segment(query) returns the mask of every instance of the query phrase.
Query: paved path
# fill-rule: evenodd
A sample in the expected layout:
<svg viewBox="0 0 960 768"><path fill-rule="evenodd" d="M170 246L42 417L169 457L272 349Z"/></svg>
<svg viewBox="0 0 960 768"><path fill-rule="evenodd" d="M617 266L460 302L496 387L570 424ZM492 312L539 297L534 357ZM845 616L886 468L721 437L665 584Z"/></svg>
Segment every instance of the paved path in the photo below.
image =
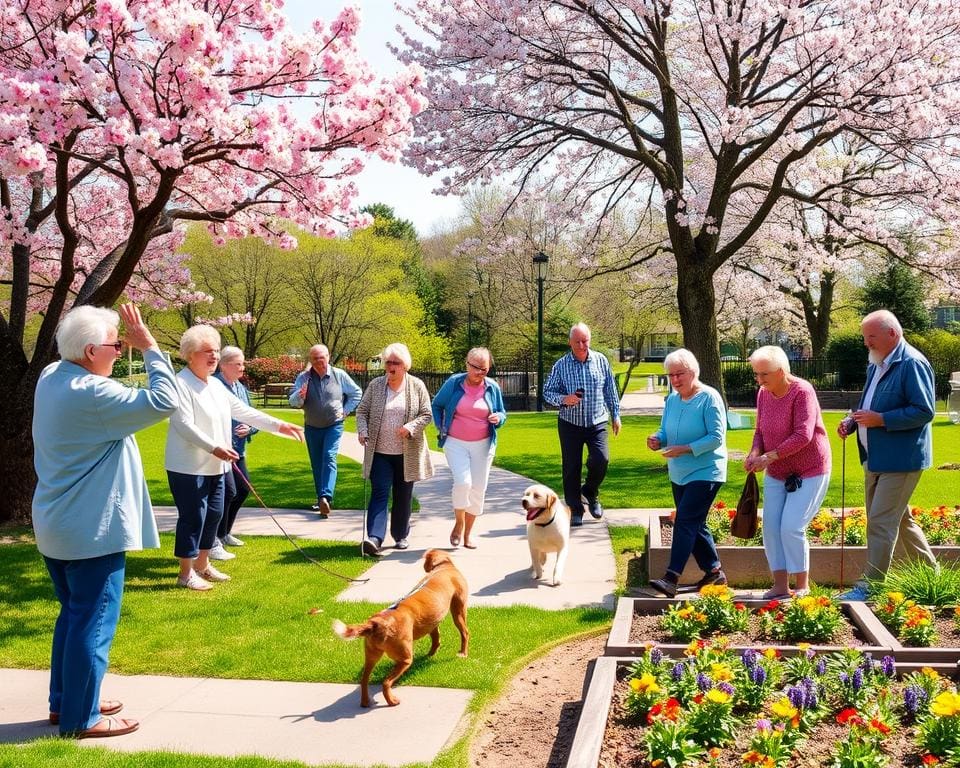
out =
<svg viewBox="0 0 960 768"><path fill-rule="evenodd" d="M472 691L399 685L400 707L385 707L377 685L372 710L358 708L356 685L115 675L107 675L102 695L126 701L125 715L141 720L140 731L124 737L77 742L124 751L154 750L227 756L250 755L297 760L307 764L390 765L432 762L440 750L457 739ZM614 605L615 567L606 523L638 524L646 521L646 510L611 510L601 523L587 517L584 527L574 530L564 583L556 588L532 581L520 498L530 480L495 467L487 496L487 511L476 523L478 550L457 549L453 557L471 586L470 606L522 604L552 611L579 605ZM451 476L442 453L434 453L436 476L415 486L421 509L414 517L409 551L389 550L367 570L368 582L347 588L337 599L388 604L408 591L421 577L423 552L430 547L450 548L448 537L453 522L450 504ZM56 733L46 722L47 671L0 670L0 742L19 742ZM290 535L322 540L360 541L363 523L362 510L336 510L327 521L306 510L274 510L277 517ZM238 535L281 535L265 511L244 508L234 528ZM353 433L345 433L340 452L358 460L363 452ZM159 528L172 531L176 520L175 509L156 508ZM357 645L357 669L359 674L363 650ZM175 576L175 563L171 558L170 579ZM389 750L384 748L384 734L389 734Z"/></svg>

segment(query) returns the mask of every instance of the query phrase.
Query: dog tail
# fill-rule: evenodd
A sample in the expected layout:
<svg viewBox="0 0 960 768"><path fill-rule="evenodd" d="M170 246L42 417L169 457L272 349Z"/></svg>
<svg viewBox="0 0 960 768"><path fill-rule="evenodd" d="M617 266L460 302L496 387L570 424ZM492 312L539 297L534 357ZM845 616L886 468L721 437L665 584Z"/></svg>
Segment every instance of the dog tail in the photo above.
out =
<svg viewBox="0 0 960 768"><path fill-rule="evenodd" d="M341 638L347 640L352 640L362 636L369 634L372 627L370 620L362 624L352 625L347 625L338 619L333 621L332 628L334 633Z"/></svg>

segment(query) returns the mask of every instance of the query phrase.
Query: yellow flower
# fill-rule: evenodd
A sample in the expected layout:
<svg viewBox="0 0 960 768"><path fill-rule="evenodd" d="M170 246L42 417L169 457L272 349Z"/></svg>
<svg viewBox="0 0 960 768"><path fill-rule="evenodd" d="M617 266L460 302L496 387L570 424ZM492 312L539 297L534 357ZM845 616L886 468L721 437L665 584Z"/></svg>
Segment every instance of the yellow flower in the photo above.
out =
<svg viewBox="0 0 960 768"><path fill-rule="evenodd" d="M730 694L727 693L718 689L710 689L705 695L705 699L713 703L721 704L725 704L729 702L731 698Z"/></svg>
<svg viewBox="0 0 960 768"><path fill-rule="evenodd" d="M906 598L902 592L887 592L887 599L891 602L895 604L902 602Z"/></svg>
<svg viewBox="0 0 960 768"><path fill-rule="evenodd" d="M943 717L952 717L960 714L960 696L954 691L945 691L934 698L930 706L930 711L934 714Z"/></svg>
<svg viewBox="0 0 960 768"><path fill-rule="evenodd" d="M714 597L720 600L730 601L734 592L726 585L707 585L700 589L700 598Z"/></svg>
<svg viewBox="0 0 960 768"><path fill-rule="evenodd" d="M705 622L707 619L707 615L701 612L697 612L694 617L698 622Z"/></svg>
<svg viewBox="0 0 960 768"><path fill-rule="evenodd" d="M678 617L685 619L689 618L693 612L690 607L685 607L678 610L677 613Z"/></svg>
<svg viewBox="0 0 960 768"><path fill-rule="evenodd" d="M932 668L928 667L923 667L920 672L933 680L939 680L940 676L938 672Z"/></svg>
<svg viewBox="0 0 960 768"><path fill-rule="evenodd" d="M798 715L798 710L793 706L788 698L784 697L772 705L771 709L772 713L780 719L787 720L791 720Z"/></svg>
<svg viewBox="0 0 960 768"><path fill-rule="evenodd" d="M646 672L639 678L634 678L630 680L630 687L635 691L639 693L645 693L654 694L659 692L661 688L657 683L655 678L650 672Z"/></svg>
<svg viewBox="0 0 960 768"><path fill-rule="evenodd" d="M721 682L733 680L733 673L729 666L725 664L717 662L711 663L711 676L714 681Z"/></svg>
<svg viewBox="0 0 960 768"><path fill-rule="evenodd" d="M780 656L780 652L776 648L768 647L762 651L763 655L768 659L773 660Z"/></svg>
<svg viewBox="0 0 960 768"><path fill-rule="evenodd" d="M808 650L811 646L811 644L807 642L798 642L797 644L797 648L802 651L804 651Z"/></svg>

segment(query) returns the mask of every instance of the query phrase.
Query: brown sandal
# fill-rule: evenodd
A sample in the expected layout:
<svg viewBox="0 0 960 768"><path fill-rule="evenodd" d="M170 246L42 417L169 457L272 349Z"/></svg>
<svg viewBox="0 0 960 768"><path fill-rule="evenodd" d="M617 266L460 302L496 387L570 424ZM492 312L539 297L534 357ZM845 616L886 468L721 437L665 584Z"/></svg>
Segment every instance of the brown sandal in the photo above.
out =
<svg viewBox="0 0 960 768"><path fill-rule="evenodd" d="M101 715L108 716L119 713L123 708L123 703L115 700L101 700L99 711ZM49 712L49 723L52 725L58 725L60 721L60 713Z"/></svg>
<svg viewBox="0 0 960 768"><path fill-rule="evenodd" d="M125 735L135 731L139 728L139 722L131 719L124 719L107 716L100 720L94 726L78 732L74 735L76 739L95 738L101 738ZM106 722L106 727L97 728L104 722Z"/></svg>

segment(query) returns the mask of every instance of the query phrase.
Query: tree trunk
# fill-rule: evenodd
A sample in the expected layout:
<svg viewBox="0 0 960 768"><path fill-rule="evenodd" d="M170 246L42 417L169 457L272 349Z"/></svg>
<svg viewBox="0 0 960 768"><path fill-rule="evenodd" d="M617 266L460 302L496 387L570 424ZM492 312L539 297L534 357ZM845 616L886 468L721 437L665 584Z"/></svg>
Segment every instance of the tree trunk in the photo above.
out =
<svg viewBox="0 0 960 768"><path fill-rule="evenodd" d="M4 349L0 355L0 399L5 405L0 411L0 476L3 480L3 492L0 496L0 523L30 524L32 498L36 483L33 459L32 424L33 400L36 378L25 364L20 354Z"/></svg>
<svg viewBox="0 0 960 768"><path fill-rule="evenodd" d="M712 271L695 263L691 264L695 257L683 258L677 255L678 272L677 293L679 312L685 347L693 353L700 365L700 379L705 383L716 388L724 396L719 351L719 342L716 321L716 301Z"/></svg>

